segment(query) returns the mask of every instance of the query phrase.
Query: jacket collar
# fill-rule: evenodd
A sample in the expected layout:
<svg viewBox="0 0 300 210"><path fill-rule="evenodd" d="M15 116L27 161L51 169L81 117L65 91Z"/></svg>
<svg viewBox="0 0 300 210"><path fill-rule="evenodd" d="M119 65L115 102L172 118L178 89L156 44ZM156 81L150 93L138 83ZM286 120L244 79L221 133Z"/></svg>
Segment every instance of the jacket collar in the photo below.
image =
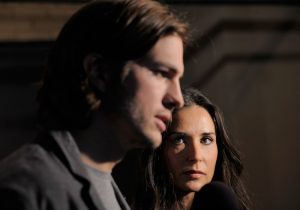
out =
<svg viewBox="0 0 300 210"><path fill-rule="evenodd" d="M52 131L49 133L42 132L40 135L44 136L39 143L43 144L47 144L47 147L52 147L53 150L62 161L68 169L75 179L83 185L82 192L82 198L90 209L99 210L105 209L104 208L94 188L91 184L90 178L80 157L80 152L76 143L70 132L66 131Z"/></svg>

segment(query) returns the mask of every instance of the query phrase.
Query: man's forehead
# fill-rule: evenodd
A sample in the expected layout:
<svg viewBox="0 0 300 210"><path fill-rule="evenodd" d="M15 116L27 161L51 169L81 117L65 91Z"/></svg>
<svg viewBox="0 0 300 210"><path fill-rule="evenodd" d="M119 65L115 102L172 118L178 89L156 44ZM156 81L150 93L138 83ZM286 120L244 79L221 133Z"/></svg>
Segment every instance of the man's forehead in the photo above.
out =
<svg viewBox="0 0 300 210"><path fill-rule="evenodd" d="M171 35L160 38L147 54L146 57L156 63L166 67L170 69L176 70L176 72L183 72L184 68L183 61L183 51L184 53L183 43L182 39L179 36L175 35Z"/></svg>

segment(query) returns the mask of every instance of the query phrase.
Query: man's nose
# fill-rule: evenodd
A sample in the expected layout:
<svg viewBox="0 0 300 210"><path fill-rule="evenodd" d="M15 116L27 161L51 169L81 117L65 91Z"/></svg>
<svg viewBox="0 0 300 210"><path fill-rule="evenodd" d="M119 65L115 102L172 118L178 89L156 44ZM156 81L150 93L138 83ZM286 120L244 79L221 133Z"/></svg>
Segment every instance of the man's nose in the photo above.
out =
<svg viewBox="0 0 300 210"><path fill-rule="evenodd" d="M166 107L170 109L179 108L183 106L184 105L184 101L181 90L181 86L179 81L180 80L176 81L168 88L168 92L164 103Z"/></svg>

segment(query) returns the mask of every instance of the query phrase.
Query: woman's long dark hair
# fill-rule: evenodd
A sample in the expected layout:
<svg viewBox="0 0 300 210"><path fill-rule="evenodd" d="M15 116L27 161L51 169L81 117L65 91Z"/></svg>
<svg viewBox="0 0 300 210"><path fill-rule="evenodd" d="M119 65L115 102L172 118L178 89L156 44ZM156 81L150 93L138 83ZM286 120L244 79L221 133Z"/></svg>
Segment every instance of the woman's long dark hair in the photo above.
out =
<svg viewBox="0 0 300 210"><path fill-rule="evenodd" d="M183 89L184 107L195 105L205 108L209 113L213 120L216 128L218 155L213 181L221 181L227 184L235 193L239 201L240 206L242 210L250 210L249 202L249 198L241 178L243 167L239 154L231 142L225 126L221 112L215 105L198 90L193 88ZM144 151L142 159L142 175L145 179L139 181L141 182L137 194L136 200L133 206L134 209L145 210L171 209L172 207L177 206L182 207L178 193L175 188L171 176L167 169L165 161L163 157L163 151L168 134L168 130L163 136L163 142L161 146L155 150L150 150L148 149ZM179 110L174 110L175 112Z"/></svg>

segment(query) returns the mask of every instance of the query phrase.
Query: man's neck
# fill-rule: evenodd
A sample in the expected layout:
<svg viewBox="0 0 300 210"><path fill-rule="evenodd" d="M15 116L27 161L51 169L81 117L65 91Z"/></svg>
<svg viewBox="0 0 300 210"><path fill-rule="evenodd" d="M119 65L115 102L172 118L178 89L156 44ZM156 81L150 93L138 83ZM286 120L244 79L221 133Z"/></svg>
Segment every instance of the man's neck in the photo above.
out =
<svg viewBox="0 0 300 210"><path fill-rule="evenodd" d="M126 153L130 148L126 143L129 139L121 139L126 137L126 135L123 135L118 132L119 130L114 120L110 118L106 118L102 116L98 116L90 127L82 131L72 132L77 143L81 154L81 158L84 163L93 168L103 171L107 172L111 172L115 165L122 160Z"/></svg>
<svg viewBox="0 0 300 210"><path fill-rule="evenodd" d="M108 162L97 162L90 158L87 154L81 153L81 158L84 163L90 167L103 172L111 173L112 171L112 170L118 162L114 161Z"/></svg>

